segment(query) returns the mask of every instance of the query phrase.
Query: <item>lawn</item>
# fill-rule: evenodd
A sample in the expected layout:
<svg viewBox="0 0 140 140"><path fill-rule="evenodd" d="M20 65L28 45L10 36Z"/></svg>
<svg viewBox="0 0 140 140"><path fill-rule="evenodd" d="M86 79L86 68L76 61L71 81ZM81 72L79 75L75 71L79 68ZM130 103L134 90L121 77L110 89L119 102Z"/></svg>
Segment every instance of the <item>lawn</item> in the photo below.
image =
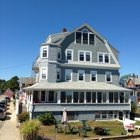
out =
<svg viewBox="0 0 140 140"><path fill-rule="evenodd" d="M88 121L89 125L90 123L91 129L92 127L96 127L98 126L103 128L107 128L112 131L108 132L110 133L109 136L113 136L122 135L120 134L124 131L123 127L123 123L118 121ZM74 134L70 134L70 132L67 128L66 133L65 135L64 132L60 133L55 132L54 125L50 126L41 126L40 134L46 136L56 135L56 140L63 140L61 139L70 140L74 140L81 139L82 136L79 137L79 136L78 132ZM93 134L93 130L87 132L87 138L88 138L101 137L99 136L94 133ZM82 122L70 122L71 126L73 126L77 128L79 127L77 126L82 126ZM140 121L138 121L137 120L136 125L140 125ZM135 132L140 134L140 130L138 130Z"/></svg>

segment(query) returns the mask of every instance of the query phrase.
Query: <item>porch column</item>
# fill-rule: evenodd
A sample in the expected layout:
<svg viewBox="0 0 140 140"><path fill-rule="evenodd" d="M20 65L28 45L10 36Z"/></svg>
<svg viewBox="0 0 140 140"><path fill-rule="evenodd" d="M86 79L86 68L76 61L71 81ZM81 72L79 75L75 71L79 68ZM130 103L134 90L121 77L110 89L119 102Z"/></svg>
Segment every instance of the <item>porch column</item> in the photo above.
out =
<svg viewBox="0 0 140 140"><path fill-rule="evenodd" d="M106 103L109 103L109 92L107 92L106 97Z"/></svg>
<svg viewBox="0 0 140 140"><path fill-rule="evenodd" d="M58 91L57 94L57 103L60 104L60 91Z"/></svg>
<svg viewBox="0 0 140 140"><path fill-rule="evenodd" d="M84 91L84 103L86 103L86 91Z"/></svg>

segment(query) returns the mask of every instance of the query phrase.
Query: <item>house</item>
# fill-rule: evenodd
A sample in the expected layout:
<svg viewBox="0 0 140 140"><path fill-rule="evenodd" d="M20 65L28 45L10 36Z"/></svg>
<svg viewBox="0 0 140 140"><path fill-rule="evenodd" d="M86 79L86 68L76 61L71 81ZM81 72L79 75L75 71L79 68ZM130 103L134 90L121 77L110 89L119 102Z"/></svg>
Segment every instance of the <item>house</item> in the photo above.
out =
<svg viewBox="0 0 140 140"><path fill-rule="evenodd" d="M129 94L137 97L137 101L139 104L140 100L140 77L139 79L137 74L135 77L135 74L134 76L130 78L126 84L126 87L130 89L133 89L135 91L133 92L132 92Z"/></svg>
<svg viewBox="0 0 140 140"><path fill-rule="evenodd" d="M30 114L30 118L37 118L39 114L48 112L52 112L52 113L57 120L61 119L63 109L67 108L68 120L94 120L121 119L130 118L131 105L130 94L131 90L123 87L119 87L119 70L121 66L118 61L118 56L119 52L104 38L90 26L86 23L79 27L69 32L64 28L61 33L49 35L45 42L40 45L39 56L36 60L36 64L33 68L36 73L36 84L25 88L22 90L25 92L26 104L27 109Z"/></svg>
<svg viewBox="0 0 140 140"><path fill-rule="evenodd" d="M20 91L22 91L22 88L30 86L34 84L35 84L35 78L31 77L20 77L19 83Z"/></svg>

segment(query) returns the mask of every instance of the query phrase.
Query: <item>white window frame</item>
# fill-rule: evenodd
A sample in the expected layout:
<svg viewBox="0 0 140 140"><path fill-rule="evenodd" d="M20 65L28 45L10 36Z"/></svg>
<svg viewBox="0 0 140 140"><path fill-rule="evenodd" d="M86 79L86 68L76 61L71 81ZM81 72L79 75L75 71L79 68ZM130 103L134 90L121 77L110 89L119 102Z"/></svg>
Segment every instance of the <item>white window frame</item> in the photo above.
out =
<svg viewBox="0 0 140 140"><path fill-rule="evenodd" d="M110 82L108 83L112 82L112 72L105 72L105 82ZM107 77L108 73L110 76L110 81L107 81Z"/></svg>
<svg viewBox="0 0 140 140"><path fill-rule="evenodd" d="M80 82L84 82L85 80L85 70L78 70L78 74L77 72L78 78L79 83ZM83 74L83 80L79 80L79 73L82 72Z"/></svg>
<svg viewBox="0 0 140 140"><path fill-rule="evenodd" d="M97 82L97 71L91 71L90 74L90 81L93 82ZM94 81L92 81L92 74L96 74L95 75L96 80Z"/></svg>
<svg viewBox="0 0 140 140"><path fill-rule="evenodd" d="M41 49L41 56L40 54L41 58L48 58L48 53L49 55L48 50L49 52L48 48L50 47L46 46L42 46ZM43 50L46 49L47 51L47 57L43 57Z"/></svg>
<svg viewBox="0 0 140 140"><path fill-rule="evenodd" d="M107 53L98 52L98 56L97 57L98 63L100 63L110 64L110 55L111 54ZM99 62L99 55L102 54L103 56L103 62ZM105 61L105 55L107 54L109 58L109 62L107 63Z"/></svg>
<svg viewBox="0 0 140 140"><path fill-rule="evenodd" d="M92 52L90 51L78 50L78 61L81 62L92 62ZM80 53L83 52L84 54L84 61L80 61ZM86 61L86 53L90 53L90 61Z"/></svg>
<svg viewBox="0 0 140 140"><path fill-rule="evenodd" d="M47 73L48 75L47 68L48 67L41 67L40 79L42 80L46 80L48 76ZM43 70L43 69L46 70L46 78L44 79L42 78Z"/></svg>
<svg viewBox="0 0 140 140"><path fill-rule="evenodd" d="M73 80L72 75L73 77L73 73L72 69L65 69L65 81L72 81ZM66 80L66 75L67 71L71 72L71 80Z"/></svg>
<svg viewBox="0 0 140 140"><path fill-rule="evenodd" d="M58 80L57 78L57 74L56 72L56 77L57 81L60 81L61 79L61 73L61 69L57 68L57 72L59 72L60 73L59 77L60 77Z"/></svg>
<svg viewBox="0 0 140 140"><path fill-rule="evenodd" d="M76 43L76 34L77 32L81 33L81 40L81 44L83 44L83 33L86 33L88 34L88 44L84 44L87 45L95 45L95 34L91 32L88 32L90 31L86 28L85 28L81 31L76 31L75 34L75 44L80 44L80 43ZM89 39L89 34L93 34L94 36L94 44L89 44L90 40L89 42L90 37ZM85 31L86 31L87 32L85 32Z"/></svg>
<svg viewBox="0 0 140 140"><path fill-rule="evenodd" d="M57 59L61 60L61 49L59 48L57 48ZM60 52L60 58L58 58L58 52Z"/></svg>
<svg viewBox="0 0 140 140"><path fill-rule="evenodd" d="M65 54L66 57L65 60L72 61L73 61L73 50L71 49L66 49ZM71 60L68 60L67 57L67 51L71 51Z"/></svg>

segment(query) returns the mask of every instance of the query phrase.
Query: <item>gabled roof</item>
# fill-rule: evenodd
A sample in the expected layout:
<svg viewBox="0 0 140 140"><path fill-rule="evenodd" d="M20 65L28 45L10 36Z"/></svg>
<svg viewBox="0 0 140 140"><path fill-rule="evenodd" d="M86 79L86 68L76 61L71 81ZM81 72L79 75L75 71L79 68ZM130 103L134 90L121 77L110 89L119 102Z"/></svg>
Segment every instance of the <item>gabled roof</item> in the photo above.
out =
<svg viewBox="0 0 140 140"><path fill-rule="evenodd" d="M110 84L103 82L67 82L51 83L44 82L42 83L38 83L33 85L29 87L24 88L24 90L55 90L68 91L66 90L75 91L117 91L120 92L118 91L126 92L124 91L128 92L132 90L125 88L111 84Z"/></svg>
<svg viewBox="0 0 140 140"><path fill-rule="evenodd" d="M134 85L140 85L140 78L135 78L131 77L130 79L136 84Z"/></svg>

